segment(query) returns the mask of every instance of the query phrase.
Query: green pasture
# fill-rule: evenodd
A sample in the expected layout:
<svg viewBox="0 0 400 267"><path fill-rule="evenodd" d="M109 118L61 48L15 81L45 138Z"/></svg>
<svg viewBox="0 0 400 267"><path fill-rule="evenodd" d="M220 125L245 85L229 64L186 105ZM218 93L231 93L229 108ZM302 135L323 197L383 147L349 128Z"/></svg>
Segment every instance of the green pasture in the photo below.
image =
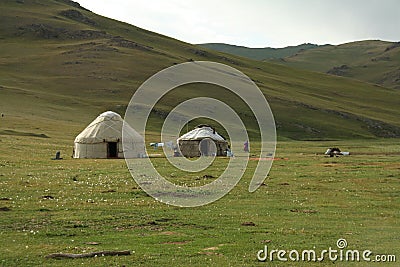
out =
<svg viewBox="0 0 400 267"><path fill-rule="evenodd" d="M0 139L0 262L2 266L236 266L311 266L311 262L258 262L256 253L266 245L271 249L296 250L311 249L318 251L331 247L336 248L336 242L340 237L347 240L349 249L370 250L377 254L399 254L400 235L399 216L400 146L397 139L337 141L278 141L276 159L263 186L253 193L246 191L255 165L252 161L244 176L236 187L226 196L211 204L195 208L180 208L159 203L142 191L131 176L123 160L71 159L73 139L67 138L61 139L1 134ZM207 177L217 177L221 166L225 166L227 159L218 158L211 167L198 175L173 174L177 172L166 163L165 157L152 160L159 171L176 182L206 182ZM60 252L67 253L84 253L104 250L131 250L133 255L60 260L44 258L48 254ZM330 158L322 155L326 147L337 146L353 154L346 157ZM327 259L314 266L379 266L379 263L332 262ZM61 151L64 160L51 160L57 150Z"/></svg>

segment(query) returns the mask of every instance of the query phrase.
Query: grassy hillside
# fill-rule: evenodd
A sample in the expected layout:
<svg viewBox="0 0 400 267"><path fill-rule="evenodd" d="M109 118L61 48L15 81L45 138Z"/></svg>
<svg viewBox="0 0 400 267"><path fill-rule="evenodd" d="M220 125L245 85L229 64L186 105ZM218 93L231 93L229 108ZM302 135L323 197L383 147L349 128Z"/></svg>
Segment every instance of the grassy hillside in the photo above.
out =
<svg viewBox="0 0 400 267"><path fill-rule="evenodd" d="M52 0L42 1L28 0L22 1L6 0L0 2L0 39L0 112L5 115L0 124L0 135L45 135L52 138L63 135L73 139L92 119L105 110L112 110L122 113L136 88L154 73L173 64L195 60L215 61L230 65L244 72L255 81L270 102L277 123L279 139L324 139L400 137L399 115L400 91L333 76L306 71L271 63L246 59L217 52L186 43L97 15L70 1ZM204 85L177 89L157 104L153 122L149 130L156 131L172 105L195 96L210 96L227 101L242 117L250 129L252 137L257 138L255 122L250 113L236 97L222 89Z"/></svg>
<svg viewBox="0 0 400 267"><path fill-rule="evenodd" d="M320 46L311 44L304 44L296 46L291 46L283 48L271 48L267 47L263 48L252 48L232 45L220 43L207 43L203 44L199 44L199 46L218 51L226 53L240 56L256 60L260 60L277 59L286 57L291 56L301 51L316 48Z"/></svg>
<svg viewBox="0 0 400 267"><path fill-rule="evenodd" d="M276 48L250 48L218 43L201 44L201 46L218 51L240 56L256 60L263 60L297 68L357 79L363 81L380 85L391 88L400 89L400 43L380 41L362 41L349 43L335 46L331 45L325 45L321 46L310 44L274 49Z"/></svg>
<svg viewBox="0 0 400 267"><path fill-rule="evenodd" d="M281 60L280 63L290 66L309 70L327 73L340 76L348 77L377 84L388 87L400 89L400 43L387 42L381 41L361 41L335 46L325 46L310 50L302 51L292 56L287 57Z"/></svg>

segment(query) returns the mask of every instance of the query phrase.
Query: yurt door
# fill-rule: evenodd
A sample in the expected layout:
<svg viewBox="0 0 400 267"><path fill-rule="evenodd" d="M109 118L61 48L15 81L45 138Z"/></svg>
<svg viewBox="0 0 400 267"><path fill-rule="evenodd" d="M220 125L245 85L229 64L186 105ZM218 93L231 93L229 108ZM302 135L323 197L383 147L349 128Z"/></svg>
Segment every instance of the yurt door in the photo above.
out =
<svg viewBox="0 0 400 267"><path fill-rule="evenodd" d="M209 140L207 139L203 139L200 143L200 152L202 156L209 156Z"/></svg>
<svg viewBox="0 0 400 267"><path fill-rule="evenodd" d="M217 151L216 149L216 145L215 145L214 141L209 138L204 138L206 139L201 140L199 146L201 155L204 156L215 156Z"/></svg>
<svg viewBox="0 0 400 267"><path fill-rule="evenodd" d="M116 158L118 157L117 146L117 142L108 142L107 145L107 158Z"/></svg>

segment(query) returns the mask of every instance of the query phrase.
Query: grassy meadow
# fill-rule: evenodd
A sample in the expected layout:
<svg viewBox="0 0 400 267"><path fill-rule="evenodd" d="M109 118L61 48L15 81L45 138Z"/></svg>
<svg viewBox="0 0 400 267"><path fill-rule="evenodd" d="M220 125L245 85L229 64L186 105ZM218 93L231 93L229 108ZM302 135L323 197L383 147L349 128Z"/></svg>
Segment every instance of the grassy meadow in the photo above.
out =
<svg viewBox="0 0 400 267"><path fill-rule="evenodd" d="M400 240L399 211L400 205L399 194L400 146L397 139L385 139L342 141L278 141L276 160L264 185L251 194L247 190L255 164L250 162L248 170L235 188L226 196L212 204L195 208L182 208L165 205L148 196L138 187L128 171L124 160L71 159L73 136L64 139L9 135L2 134L0 138L0 242L0 266L168 266L291 266L311 266L310 262L289 263L281 262L258 262L256 255L266 244L271 249L298 250L314 248L318 251L336 246L338 238L346 238L350 249L368 250L382 254L398 254ZM82 253L102 250L133 250L133 254L129 256L114 256L80 259L49 259L44 256L53 253ZM207 176L173 177L174 169L165 163L166 159L158 158L153 162L161 172L178 180L203 180ZM352 156L331 158L322 155L326 148L334 145L351 152ZM217 178L219 166L226 164L226 159L220 157L205 173ZM364 262L357 263L335 262L339 266L366 266ZM57 149L65 159L57 161L51 160ZM315 266L330 266L334 264L327 259Z"/></svg>
<svg viewBox="0 0 400 267"><path fill-rule="evenodd" d="M0 114L0 156L0 266L294 266L367 266L366 262L352 263L326 261L313 264L309 262L258 262L256 253L267 245L269 249L314 249L318 251L335 247L338 238L346 238L349 249L370 250L377 254L400 254L400 192L400 91L396 89L272 63L252 60L213 51L94 14L67 0L0 0ZM108 110L116 111L123 116L132 94L150 76L167 67L190 61L212 61L230 65L247 74L258 86L268 101L275 116L278 138L276 160L263 186L253 193L247 191L256 162L250 161L245 175L230 193L212 204L195 208L180 208L159 203L142 191L131 176L124 160L71 159L74 138L99 114ZM148 124L149 142L158 142L158 132L167 113L177 104L194 97L210 97L225 101L240 115L247 127L254 148L257 144L258 127L247 106L231 93L208 85L194 85L173 90L157 103ZM208 183L218 177L229 159L219 157L208 169L198 173L185 174L172 168L165 158L153 158L153 163L159 171L174 183L198 185ZM52 253L84 253L105 250L131 250L133 255L60 260L45 258ZM323 155L326 149L334 146L352 153L349 157L328 158ZM61 151L62 160L51 160L57 151ZM389 51L398 59L395 48Z"/></svg>

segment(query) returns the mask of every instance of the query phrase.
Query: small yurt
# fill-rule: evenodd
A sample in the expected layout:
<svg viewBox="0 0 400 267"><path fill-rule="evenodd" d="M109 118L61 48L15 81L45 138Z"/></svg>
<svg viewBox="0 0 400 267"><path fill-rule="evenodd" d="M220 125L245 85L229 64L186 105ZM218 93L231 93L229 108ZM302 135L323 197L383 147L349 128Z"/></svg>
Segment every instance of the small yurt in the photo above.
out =
<svg viewBox="0 0 400 267"><path fill-rule="evenodd" d="M181 154L186 157L212 156L225 156L228 146L228 142L220 135L215 131L215 129L208 125L199 125L199 126L178 138L177 141Z"/></svg>
<svg viewBox="0 0 400 267"><path fill-rule="evenodd" d="M122 140L123 120L119 114L111 111L108 111L101 114L82 131L75 139L73 157L76 158L124 158L124 149L129 158L142 157L145 155L144 138L131 127L126 125L124 129L124 136L127 137L123 147Z"/></svg>

